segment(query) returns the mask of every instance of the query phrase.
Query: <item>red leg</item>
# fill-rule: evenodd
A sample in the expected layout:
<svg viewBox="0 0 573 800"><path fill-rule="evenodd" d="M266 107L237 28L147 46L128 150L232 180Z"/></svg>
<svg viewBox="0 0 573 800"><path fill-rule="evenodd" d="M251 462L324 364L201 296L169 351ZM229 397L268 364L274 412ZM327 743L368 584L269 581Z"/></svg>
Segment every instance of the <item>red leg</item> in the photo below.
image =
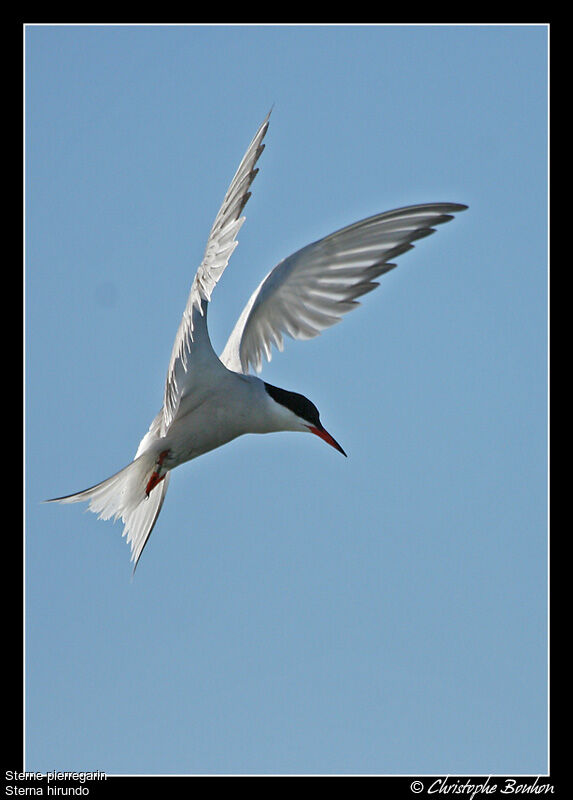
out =
<svg viewBox="0 0 573 800"><path fill-rule="evenodd" d="M152 474L147 484L145 492L148 498L150 493L164 478L166 474L160 475L158 470L156 469ZM166 451L162 451L157 461L158 466L161 467L169 451L165 450Z"/></svg>

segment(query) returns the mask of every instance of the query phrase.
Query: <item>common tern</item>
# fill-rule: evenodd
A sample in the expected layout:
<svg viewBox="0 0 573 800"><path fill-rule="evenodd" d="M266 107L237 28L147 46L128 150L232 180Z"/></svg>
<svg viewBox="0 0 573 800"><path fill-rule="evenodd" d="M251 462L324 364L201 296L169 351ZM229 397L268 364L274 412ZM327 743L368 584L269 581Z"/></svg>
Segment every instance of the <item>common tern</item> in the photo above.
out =
<svg viewBox="0 0 573 800"><path fill-rule="evenodd" d="M282 352L284 335L301 340L313 338L359 305L357 299L377 287L376 279L396 266L390 261L413 247L413 242L434 233L434 227L452 219L454 214L468 207L458 203L434 203L414 205L371 216L337 231L301 249L279 263L264 278L248 300L220 356L213 349L207 328L207 312L212 293L237 244L237 235L246 217L240 216L248 200L269 122L270 111L250 144L231 183L210 232L202 262L198 267L174 342L166 378L163 405L140 442L133 461L111 477L83 491L48 501L66 503L89 501L89 508L103 519L122 518L135 569L160 513L173 469L244 434L286 431L311 432L346 456L342 447L322 425L317 407L303 395L270 385L249 372L261 372L264 357L270 362L272 344Z"/></svg>

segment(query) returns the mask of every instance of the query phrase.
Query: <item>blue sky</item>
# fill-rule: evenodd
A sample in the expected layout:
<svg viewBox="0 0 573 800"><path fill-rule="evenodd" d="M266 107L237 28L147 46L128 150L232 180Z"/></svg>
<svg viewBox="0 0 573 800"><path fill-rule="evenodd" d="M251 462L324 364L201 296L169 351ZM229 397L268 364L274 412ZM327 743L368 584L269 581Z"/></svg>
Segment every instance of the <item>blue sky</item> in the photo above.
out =
<svg viewBox="0 0 573 800"><path fill-rule="evenodd" d="M26 769L101 770L111 774L533 774L547 771L547 444L547 29L542 26L174 26L29 26L26 37ZM213 297L209 318L213 343L221 350L248 296L268 270L292 251L353 221L397 206L436 201L463 202L471 208L405 255L356 312L312 342L288 342L261 374L267 381L311 397L327 427L350 456L346 460L315 437L288 434L244 437L174 471L163 511L133 579L122 528L83 512L84 506L45 505L42 500L92 486L129 462L162 401L163 384L173 339L215 214L249 140L273 103L271 123L236 251Z"/></svg>

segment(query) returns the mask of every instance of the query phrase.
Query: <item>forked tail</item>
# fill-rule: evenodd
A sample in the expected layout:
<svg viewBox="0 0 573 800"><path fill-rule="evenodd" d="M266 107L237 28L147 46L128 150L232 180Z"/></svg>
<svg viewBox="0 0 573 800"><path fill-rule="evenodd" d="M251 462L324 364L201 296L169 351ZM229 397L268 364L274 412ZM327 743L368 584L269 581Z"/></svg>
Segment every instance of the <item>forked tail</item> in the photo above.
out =
<svg viewBox="0 0 573 800"><path fill-rule="evenodd" d="M160 482L153 483L153 489L149 490L150 482L155 472L155 457L153 452L147 451L140 455L131 463L118 472L102 482L81 492L67 496L52 499L48 501L66 503L89 502L89 510L99 515L99 519L121 518L124 523L123 533L131 547L131 559L134 563L134 570L159 515L167 491L170 473L168 471Z"/></svg>

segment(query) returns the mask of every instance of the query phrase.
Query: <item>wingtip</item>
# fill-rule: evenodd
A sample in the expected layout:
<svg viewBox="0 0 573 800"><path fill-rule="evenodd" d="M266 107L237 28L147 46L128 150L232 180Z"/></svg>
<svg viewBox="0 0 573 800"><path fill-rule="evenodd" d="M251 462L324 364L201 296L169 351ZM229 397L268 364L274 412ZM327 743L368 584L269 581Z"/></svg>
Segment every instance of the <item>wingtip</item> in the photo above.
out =
<svg viewBox="0 0 573 800"><path fill-rule="evenodd" d="M255 138L257 138L257 136L261 136L261 139L265 136L269 126L270 118L272 112L274 107L274 102L270 108L265 117L260 125ZM266 145L261 141L259 155Z"/></svg>

